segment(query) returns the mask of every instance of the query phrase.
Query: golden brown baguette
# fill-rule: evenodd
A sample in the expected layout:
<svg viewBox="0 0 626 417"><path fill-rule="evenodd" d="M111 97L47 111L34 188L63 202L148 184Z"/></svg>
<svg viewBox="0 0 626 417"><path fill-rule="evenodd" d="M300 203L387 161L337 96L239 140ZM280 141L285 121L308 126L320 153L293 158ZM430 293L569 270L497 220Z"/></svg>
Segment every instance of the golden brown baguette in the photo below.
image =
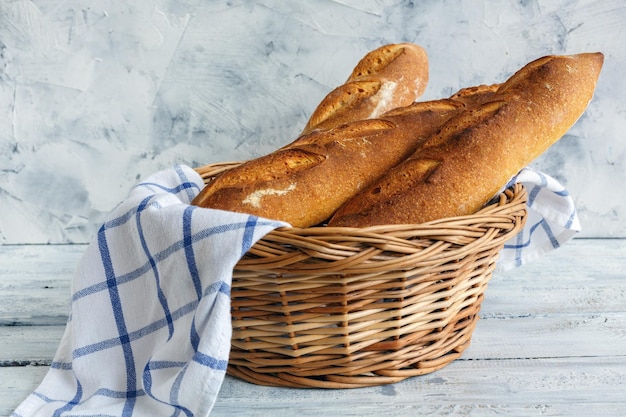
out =
<svg viewBox="0 0 626 417"><path fill-rule="evenodd" d="M587 53L570 56L547 56L529 63L502 84L486 103L474 108L470 107L448 121L439 132L431 137L411 156L338 210L328 224L332 226L363 227L380 224L420 223L442 218L471 214L477 211L497 193L511 178L565 134L582 114L592 98L603 62L602 53Z"/></svg>
<svg viewBox="0 0 626 417"><path fill-rule="evenodd" d="M331 91L320 103L312 114L301 135L307 134L315 130L327 130L349 122L375 118L394 108L408 106L424 93L428 80L428 59L425 50L418 45L407 43L385 45L366 54L355 67L345 83Z"/></svg>
<svg viewBox="0 0 626 417"><path fill-rule="evenodd" d="M325 221L341 206L365 187L413 153L428 138L439 130L444 123L467 107L468 103L474 105L490 98L496 89L496 85L461 90L451 98L416 103L389 111L377 119L363 120L344 124L327 131L317 131L300 137L295 143L263 157L249 161L222 174L204 188L192 203L198 206L253 214L263 217L286 221L295 227L309 227Z"/></svg>
<svg viewBox="0 0 626 417"><path fill-rule="evenodd" d="M393 111L390 115L382 118L356 121L325 131L317 131L301 137L296 145L281 149L271 154L247 162L222 174L204 188L191 204L199 206L253 214L262 217L285 221L296 227L309 227L327 220L341 205L392 167L410 156L423 141L435 132L447 120L463 108L462 102L451 100L438 100L429 102L415 103L405 108Z"/></svg>

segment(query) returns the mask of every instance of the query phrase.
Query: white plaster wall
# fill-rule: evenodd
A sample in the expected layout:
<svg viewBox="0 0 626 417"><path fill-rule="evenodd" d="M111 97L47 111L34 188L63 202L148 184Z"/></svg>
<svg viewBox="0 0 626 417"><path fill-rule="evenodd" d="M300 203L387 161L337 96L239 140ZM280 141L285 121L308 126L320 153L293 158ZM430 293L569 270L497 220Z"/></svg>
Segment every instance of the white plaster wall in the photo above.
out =
<svg viewBox="0 0 626 417"><path fill-rule="evenodd" d="M626 3L620 0L426 1L370 0L259 1L153 0L0 0L0 244L88 242L106 215L139 179L176 162L196 166L219 161L247 159L264 154L294 139L317 104L331 89L343 82L359 59L367 52L385 43L409 41L422 45L429 53L431 78L423 100L447 96L461 87L503 81L522 65L543 55L599 51L605 52L605 66L591 107L567 135L533 164L562 181L576 198L585 237L625 237L626 193L621 189L626 181L625 101L626 89L621 72L626 68Z"/></svg>

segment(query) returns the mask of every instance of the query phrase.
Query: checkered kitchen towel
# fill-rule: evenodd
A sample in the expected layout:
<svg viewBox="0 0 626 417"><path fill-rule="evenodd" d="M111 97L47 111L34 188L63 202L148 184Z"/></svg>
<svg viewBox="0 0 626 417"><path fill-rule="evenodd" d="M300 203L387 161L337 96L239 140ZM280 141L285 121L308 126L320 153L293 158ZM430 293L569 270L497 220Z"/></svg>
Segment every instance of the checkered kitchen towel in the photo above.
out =
<svg viewBox="0 0 626 417"><path fill-rule="evenodd" d="M41 384L12 415L26 417L79 416L207 416L211 410L224 377L230 348L230 286L233 267L244 253L260 238L273 229L284 224L247 215L199 208L188 205L203 185L202 179L189 167L178 166L156 174L134 188L126 200L114 210L86 251L77 269L73 282L70 318L49 372Z"/></svg>
<svg viewBox="0 0 626 417"><path fill-rule="evenodd" d="M161 416L207 416L211 411L225 375L231 339L230 288L233 267L244 253L263 235L285 224L248 215L198 208L188 204L203 186L201 178L189 167L177 166L156 174L134 188L127 199L114 210L86 251L78 267L73 281L70 318L51 367L41 384L14 412L13 417L100 416L156 417ZM524 170L515 180L524 182L530 189L531 205L539 210L522 233L510 242L500 258L506 268L515 267L536 256L535 248L541 253L559 246L572 236L578 225L571 200L555 181L537 172ZM540 210L543 204L548 204L546 212Z"/></svg>
<svg viewBox="0 0 626 417"><path fill-rule="evenodd" d="M524 184L528 193L528 212L525 227L515 236L507 242L498 259L497 271L506 271L530 262L559 247L574 237L581 229L573 199L562 185L552 177L531 168L525 168L510 181L509 185L518 182Z"/></svg>

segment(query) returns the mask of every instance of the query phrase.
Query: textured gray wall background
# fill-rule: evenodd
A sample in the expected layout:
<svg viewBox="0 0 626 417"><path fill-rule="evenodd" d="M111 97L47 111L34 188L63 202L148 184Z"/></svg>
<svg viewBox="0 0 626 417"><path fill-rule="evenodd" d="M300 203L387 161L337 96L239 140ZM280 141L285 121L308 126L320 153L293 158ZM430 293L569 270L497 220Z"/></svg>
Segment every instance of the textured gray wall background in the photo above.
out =
<svg viewBox="0 0 626 417"><path fill-rule="evenodd" d="M241 160L264 154L294 139L319 101L346 78L363 54L385 43L409 41L422 45L428 51L431 71L429 86L423 99L441 98L465 86L502 81L527 62L543 55L599 51L605 52L605 65L595 97L587 112L564 138L532 165L562 181L576 200L583 227L582 237L626 237L626 196L621 187L626 181L625 101L626 93L622 72L626 65L625 31L626 5L623 1L559 0L513 2L503 1L402 1L322 0L295 2L273 0L251 1L98 0L92 1L0 0L0 244L88 242L105 216L126 194L135 183L151 173L178 162L194 166L220 161Z"/></svg>

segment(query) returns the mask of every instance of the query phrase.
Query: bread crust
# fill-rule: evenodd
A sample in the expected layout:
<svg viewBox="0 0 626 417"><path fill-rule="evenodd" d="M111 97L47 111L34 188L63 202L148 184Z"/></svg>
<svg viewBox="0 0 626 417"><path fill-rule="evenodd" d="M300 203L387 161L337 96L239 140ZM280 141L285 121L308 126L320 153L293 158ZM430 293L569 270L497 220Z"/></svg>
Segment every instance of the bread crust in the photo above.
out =
<svg viewBox="0 0 626 417"><path fill-rule="evenodd" d="M602 53L587 53L567 56L547 56L529 63L513 75L492 94L486 102L476 106L468 105L464 111L449 120L440 131L428 138L416 152L338 210L329 222L330 226L364 227L382 224L422 223L441 218L472 214L481 208L515 175L566 133L582 114L591 101L603 62Z"/></svg>
<svg viewBox="0 0 626 417"><path fill-rule="evenodd" d="M329 93L316 108L300 136L275 152L248 162L222 175L204 188L191 204L200 206L248 213L285 221L296 227L308 227L324 221L345 201L414 151L420 142L447 118L451 111L457 111L459 103L424 103L406 110L405 114L385 119L377 119L383 112L402 106L410 106L424 92L428 79L428 61L426 52L421 46L407 43L385 45L366 54L355 67L345 83Z"/></svg>
<svg viewBox="0 0 626 417"><path fill-rule="evenodd" d="M452 97L463 96L463 100L451 98L413 103L407 106L394 109L375 119L353 121L328 130L317 130L300 138L288 146L270 154L247 162L222 174L204 188L191 204L199 206L252 214L262 217L286 221L294 227L310 227L328 220L342 205L413 153L448 121L467 107L468 103L477 103L490 98L498 86L464 89Z"/></svg>
<svg viewBox="0 0 626 417"><path fill-rule="evenodd" d="M205 187L192 203L198 206L252 214L262 217L285 221L294 227L310 227L327 220L339 207L390 169L411 155L420 144L463 107L461 102L445 99L413 104L388 116L375 119L355 121L329 130L315 131L300 138L297 144L247 162L220 175Z"/></svg>
<svg viewBox="0 0 626 417"><path fill-rule="evenodd" d="M422 47L409 43L400 43L384 45L366 54L355 67L345 83L332 91L324 98L313 112L300 135L305 135L315 130L328 130L343 124L355 121L375 118L392 109L409 105L417 100L423 93L428 82L429 73L427 53Z"/></svg>

